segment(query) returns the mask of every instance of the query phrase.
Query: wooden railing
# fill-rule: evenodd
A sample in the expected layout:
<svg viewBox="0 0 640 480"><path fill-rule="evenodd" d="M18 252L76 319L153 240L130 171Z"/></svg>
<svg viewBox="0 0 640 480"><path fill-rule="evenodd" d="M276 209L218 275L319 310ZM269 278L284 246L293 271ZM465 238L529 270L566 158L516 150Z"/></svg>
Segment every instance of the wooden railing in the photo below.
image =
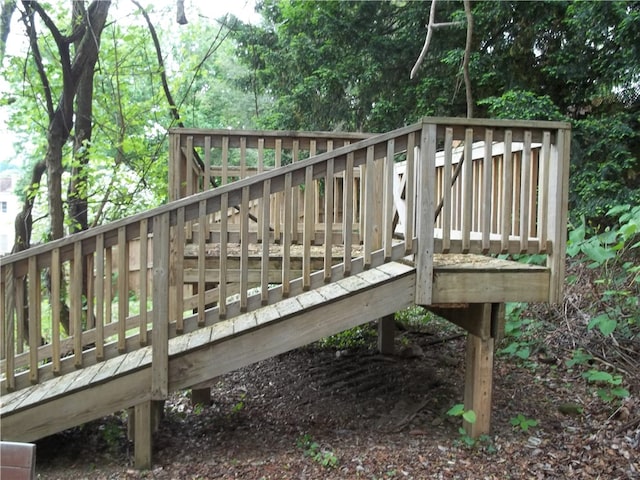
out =
<svg viewBox="0 0 640 480"><path fill-rule="evenodd" d="M167 395L168 339L319 286L376 265L414 255L417 274L416 303L430 304L434 251L544 252L556 282L549 295L552 301L558 298L563 272L569 130L567 124L446 119L426 119L420 123L358 141L358 136L236 132L172 131L170 181L173 201L163 207L2 258L0 279L0 343L1 393L9 392L151 345L153 350L151 395L159 400ZM215 170L216 149L233 160L234 137L238 139L241 178L244 148L247 173L251 169L249 148L257 147L255 158L264 162L260 173L230 183L218 177L230 176L231 165ZM287 145L304 147L309 139L309 159L296 158L279 168L267 169L269 154L284 159ZM465 141L465 158L458 179L453 183L457 141ZM472 143L486 140L486 154L472 156ZM522 156L508 154L518 149L513 142L523 142ZM442 197L442 213L434 230L434 220ZM208 190L212 180L219 187ZM330 137L334 148L326 147Z"/></svg>

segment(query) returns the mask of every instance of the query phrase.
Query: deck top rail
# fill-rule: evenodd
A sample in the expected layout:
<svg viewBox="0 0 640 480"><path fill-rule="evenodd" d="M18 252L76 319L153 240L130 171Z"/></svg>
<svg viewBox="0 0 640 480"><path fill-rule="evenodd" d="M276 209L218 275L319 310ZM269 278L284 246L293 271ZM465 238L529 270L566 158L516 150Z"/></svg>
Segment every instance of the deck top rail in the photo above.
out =
<svg viewBox="0 0 640 480"><path fill-rule="evenodd" d="M430 118L383 135L171 130L170 181L173 202L155 209L2 258L0 282L0 349L1 393L17 390L149 345L153 348L152 396L158 399L167 397L168 339L306 291L379 264L413 255L417 273L416 302L430 305L433 252L506 253L544 253L553 279L548 300L559 299L564 271L569 134L569 124L554 122L521 122Z"/></svg>

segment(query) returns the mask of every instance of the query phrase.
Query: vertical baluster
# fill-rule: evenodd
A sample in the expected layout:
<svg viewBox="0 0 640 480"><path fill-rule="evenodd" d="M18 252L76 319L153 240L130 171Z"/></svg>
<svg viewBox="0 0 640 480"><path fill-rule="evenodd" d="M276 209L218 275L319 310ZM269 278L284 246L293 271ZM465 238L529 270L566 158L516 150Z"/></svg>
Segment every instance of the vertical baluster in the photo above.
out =
<svg viewBox="0 0 640 480"><path fill-rule="evenodd" d="M1 293L4 299L6 294L7 301L4 306L6 310L2 310L2 323L6 323L4 330L4 335L1 340L4 344L4 355L6 359L6 377L5 381L7 390L11 391L15 389L15 365L16 343L23 343L21 338L15 338L16 329L15 327L17 310L21 309L23 303L19 302L18 291L18 284L22 284L21 279L14 278L14 271L13 264L9 264L6 268L1 269L3 275L2 280L3 289Z"/></svg>
<svg viewBox="0 0 640 480"><path fill-rule="evenodd" d="M128 314L128 299L129 287L128 283L129 269L129 258L128 245L126 235L126 227L123 226L118 228L118 310L117 347L119 353L126 353L126 321Z"/></svg>
<svg viewBox="0 0 640 480"><path fill-rule="evenodd" d="M547 253L548 223L547 214L549 203L549 176L551 149L551 140L549 130L543 133L543 141L540 154L539 163L539 173L537 227L537 236L539 243L540 253Z"/></svg>
<svg viewBox="0 0 640 480"><path fill-rule="evenodd" d="M148 299L148 288L147 290L148 281L148 220L143 218L140 222L140 243L139 286L140 291L139 298L139 342L140 346L146 346L148 343L148 326L147 328L148 317L147 313L148 309L147 303Z"/></svg>
<svg viewBox="0 0 640 480"><path fill-rule="evenodd" d="M343 216L342 220L343 224L344 259L344 276L350 275L351 271L351 265L353 238L353 212L354 204L353 200L354 194L354 153L348 153L346 157L346 164L344 174L343 207Z"/></svg>
<svg viewBox="0 0 640 480"><path fill-rule="evenodd" d="M291 205L292 211L293 223L292 242L298 245L299 241L299 194L300 190L299 186L295 186L294 191L292 195L292 201ZM294 139L292 150L292 163L298 162L299 148L299 141Z"/></svg>
<svg viewBox="0 0 640 480"><path fill-rule="evenodd" d="M283 231L282 222L284 221L282 209L283 205L283 196L287 194L287 190L285 188L284 193L280 192L275 195L275 206L273 214L272 223L274 226L274 238L276 242L282 241L281 236ZM279 168L281 166L282 158L282 140L278 137L275 141L275 149L274 158L275 168Z"/></svg>
<svg viewBox="0 0 640 480"><path fill-rule="evenodd" d="M375 191L374 183L375 179L374 150L374 146L368 146L366 154L366 163L364 183L364 194L365 198L364 203L364 243L363 247L364 251L364 268L370 268L372 261L372 252L374 245L375 201L374 197Z"/></svg>
<svg viewBox="0 0 640 480"><path fill-rule="evenodd" d="M259 206L258 211L257 239L258 243L265 241L268 242L269 231L268 227L270 217L264 217L265 210ZM258 138L258 150L257 173L259 174L264 171L264 138ZM267 224L266 237L264 235L263 228L264 224Z"/></svg>
<svg viewBox="0 0 640 480"><path fill-rule="evenodd" d="M483 163L482 194L483 195L482 204L482 220L481 224L482 240L482 249L483 253L487 253L490 249L490 240L492 213L493 187L492 182L493 176L492 169L493 129L486 129L484 141L485 145Z"/></svg>
<svg viewBox="0 0 640 480"><path fill-rule="evenodd" d="M247 167L246 150L247 140L244 136L240 138L240 178L243 179L247 177Z"/></svg>
<svg viewBox="0 0 640 480"><path fill-rule="evenodd" d="M503 253L507 252L509 247L509 238L511 231L512 203L513 191L513 169L512 146L512 130L506 130L504 136L503 174L502 220L501 231L501 248Z"/></svg>
<svg viewBox="0 0 640 480"><path fill-rule="evenodd" d="M319 225L321 222L322 207L320 202L321 194L321 185L319 181L313 182L314 197L313 195L314 205L314 222ZM309 145L309 158L315 156L317 151L317 142L315 139L311 139Z"/></svg>
<svg viewBox="0 0 640 480"><path fill-rule="evenodd" d="M502 163L499 155L494 155L492 151L492 189L493 193L492 198L492 208L491 233L499 233L499 224L501 216L502 200L502 183L500 180L502 177Z"/></svg>
<svg viewBox="0 0 640 480"><path fill-rule="evenodd" d="M203 176L204 174L203 183L203 190L206 191L212 188L211 179L211 136L206 135L204 139L204 169Z"/></svg>
<svg viewBox="0 0 640 480"><path fill-rule="evenodd" d="M267 222L263 222L261 234L263 239L262 246L261 269L261 305L268 305L269 269L269 259L270 261L269 250L270 245L269 238L269 226ZM271 179L266 179L263 183L263 192L260 217L263 218L269 218L270 214Z"/></svg>
<svg viewBox="0 0 640 480"><path fill-rule="evenodd" d="M95 271L96 279L95 283L96 293L96 300L95 304L96 312L96 361L100 361L104 360L104 315L105 293L105 274L104 261L105 257L104 238L104 234L98 234L96 238L96 252ZM107 297L109 301L111 299Z"/></svg>
<svg viewBox="0 0 640 480"><path fill-rule="evenodd" d="M37 265L37 256L32 256L28 258L28 271L29 287L28 291L29 311L29 358L30 362L29 377L31 384L37 384L39 379L38 370L38 349L40 345L41 337L41 327L40 323L41 298L40 277Z"/></svg>
<svg viewBox="0 0 640 480"><path fill-rule="evenodd" d="M325 211L324 248L324 282L331 282L332 265L333 227L335 205L334 200L334 157L327 160L326 166L325 187L325 198L324 207Z"/></svg>
<svg viewBox="0 0 640 480"><path fill-rule="evenodd" d="M307 291L310 287L311 265L311 245L315 234L313 210L313 195L314 191L313 184L313 166L309 166L305 168L304 202L304 218L303 241L303 256L302 260L303 280L303 289Z"/></svg>
<svg viewBox="0 0 640 480"><path fill-rule="evenodd" d="M171 273L169 283L169 321L176 321L176 330L179 335L184 331L184 269L185 227L185 211L183 207L176 210L176 223L171 234L170 247L170 252L171 260L170 265Z"/></svg>
<svg viewBox="0 0 640 480"><path fill-rule="evenodd" d="M241 256L240 261L240 308L241 312L247 312L248 288L248 254L249 236L248 225L249 203L249 187L247 186L242 188L240 216L240 252Z"/></svg>
<svg viewBox="0 0 640 480"><path fill-rule="evenodd" d="M111 323L113 320L112 312L113 290L113 248L111 246L105 250L105 305L105 324Z"/></svg>
<svg viewBox="0 0 640 480"><path fill-rule="evenodd" d="M223 193L220 198L220 209L221 213L220 220L220 243L219 266L219 297L218 301L219 311L219 316L221 319L226 318L227 310L226 299L227 301L227 261L228 239L228 217L226 213L228 209L228 193Z"/></svg>
<svg viewBox="0 0 640 480"><path fill-rule="evenodd" d="M198 190L194 190L193 173L194 169L193 160L193 136L189 135L191 136L187 136L186 143L187 167L186 190L186 196L189 196L195 193ZM190 241L193 239L194 222L192 221L187 222L186 239Z"/></svg>
<svg viewBox="0 0 640 480"><path fill-rule="evenodd" d="M521 176L520 201L520 252L525 253L528 249L529 227L529 214L531 179L531 131L525 131L524 138L524 142L522 155Z"/></svg>
<svg viewBox="0 0 640 480"><path fill-rule="evenodd" d="M462 249L463 253L467 253L470 248L470 237L472 222L473 190L472 168L473 164L473 129L469 128L465 130L464 157L464 162L462 168L463 202L462 209Z"/></svg>
<svg viewBox="0 0 640 480"><path fill-rule="evenodd" d="M60 248L53 248L51 256L50 283L51 283L51 317L52 371L54 375L60 375L60 359L61 355L60 338L60 317L62 308L61 303L61 273L60 252Z"/></svg>
<svg viewBox="0 0 640 480"><path fill-rule="evenodd" d="M225 135L222 139L221 169L221 185L224 185L228 183L228 175L229 137ZM222 215L226 215L228 212L221 212Z"/></svg>
<svg viewBox="0 0 640 480"><path fill-rule="evenodd" d="M94 265L94 253L84 256L84 271L83 273L86 277L86 296L84 297L86 301L86 323L85 330L94 329L95 325L94 306L94 299L95 293L94 288L94 277L93 273Z"/></svg>
<svg viewBox="0 0 640 480"><path fill-rule="evenodd" d="M405 230L405 254L412 254L413 240L415 229L414 223L416 218L415 213L415 132L408 133L407 142L406 165L405 175L406 179L405 184L405 203L406 207Z"/></svg>
<svg viewBox="0 0 640 480"><path fill-rule="evenodd" d="M198 272L198 281L197 294L198 298L197 317L198 326L202 328L205 324L205 317L206 269L206 244L204 235L200 235L198 240L198 260L197 264ZM207 228L206 200L201 200L199 203L199 223L201 232L206 230Z"/></svg>
<svg viewBox="0 0 640 480"><path fill-rule="evenodd" d="M284 298L290 295L290 273L291 269L290 258L291 234L293 220L292 217L291 205L292 185L292 173L286 173L284 183L284 199L283 203L284 209L284 222L282 231L283 231L284 236L282 244L282 291Z"/></svg>
<svg viewBox="0 0 640 480"><path fill-rule="evenodd" d="M448 126L445 130L444 157L443 174L443 187L442 208L440 217L442 218L442 252L447 254L450 250L451 242L451 223L452 219L451 204L452 190L455 186L452 186L453 144L453 129Z"/></svg>
<svg viewBox="0 0 640 480"><path fill-rule="evenodd" d="M384 209L382 222L383 244L385 261L389 261L392 257L393 225L394 212L393 207L393 182L394 168L395 140L391 139L387 141L387 152L384 161L383 186L383 194L382 194Z"/></svg>
<svg viewBox="0 0 640 480"><path fill-rule="evenodd" d="M21 355L24 351L24 341L25 335L24 330L25 320L25 287L26 277L23 276L15 279L16 298L15 297L16 305L16 338L16 353Z"/></svg>
<svg viewBox="0 0 640 480"><path fill-rule="evenodd" d="M74 360L74 366L79 369L83 364L82 351L83 344L82 313L83 277L83 259L81 242L78 241L74 243L73 258L71 265L70 284L70 311L73 336Z"/></svg>

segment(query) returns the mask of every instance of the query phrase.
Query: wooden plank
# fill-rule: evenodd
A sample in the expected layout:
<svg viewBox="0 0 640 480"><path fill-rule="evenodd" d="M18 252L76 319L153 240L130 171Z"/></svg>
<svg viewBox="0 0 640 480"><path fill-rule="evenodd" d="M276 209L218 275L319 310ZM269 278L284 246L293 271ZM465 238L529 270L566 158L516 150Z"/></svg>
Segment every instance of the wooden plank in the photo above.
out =
<svg viewBox="0 0 640 480"><path fill-rule="evenodd" d="M493 129L486 129L485 134L485 149L482 167L482 210L481 228L482 236L482 249L485 254L490 250L490 238L491 230L493 190L494 186L492 185L493 175L492 169L493 165L492 147L493 143Z"/></svg>
<svg viewBox="0 0 640 480"><path fill-rule="evenodd" d="M283 221L286 226L286 217L283 219L283 201L284 203L284 215L286 215L287 201L283 198L287 195L287 191L291 189L291 173L287 173L285 177L285 186L287 181L287 175L289 178L289 189L285 188L284 193L280 192L276 194L275 199L274 215L271 222L274 224L274 235L277 240L281 240L283 232L286 234L286 230L283 230ZM282 146L282 140L276 138L274 148L274 156L275 170L281 166Z"/></svg>
<svg viewBox="0 0 640 480"><path fill-rule="evenodd" d="M227 310L227 285L226 281L227 275L227 259L228 237L227 226L228 228L228 219L226 215L222 215L220 219L220 274L218 282L219 293L218 306L220 318L226 318ZM228 210L228 193L221 194L221 212L224 212Z"/></svg>
<svg viewBox="0 0 640 480"><path fill-rule="evenodd" d="M36 406L30 409L23 410L7 416L2 415L2 437L15 439L17 441L32 441L66 429L104 416L116 411L128 408L149 398L148 389L151 370L147 368L133 374L117 378L110 382L98 385L90 389L77 391L68 396L64 396ZM127 395L122 395L123 391L127 391ZM56 412L55 416L51 416L51 412Z"/></svg>
<svg viewBox="0 0 640 480"><path fill-rule="evenodd" d="M128 243L126 237L126 227L123 226L118 228L118 275L117 279L118 293L118 350L121 354L126 352L126 320L128 313L128 298L129 294L128 281L128 267L129 261Z"/></svg>
<svg viewBox="0 0 640 480"><path fill-rule="evenodd" d="M228 169L229 147L229 137L225 135L222 139L222 143L221 162L222 168L221 185L225 185L229 182L228 175Z"/></svg>
<svg viewBox="0 0 640 480"><path fill-rule="evenodd" d="M292 174L288 171L285 175L284 184L284 213L282 253L282 293L286 298L290 293L290 262L291 256L290 252L292 240L291 231L293 227L293 222L291 206L292 184Z"/></svg>
<svg viewBox="0 0 640 480"><path fill-rule="evenodd" d="M435 214L434 210L435 170L435 158L437 145L436 125L425 125L421 133L419 182L418 193L418 209L420 213L419 222L417 226L418 245L419 249L416 255L417 284L416 289L416 303L421 304L430 304L432 299L433 267L434 239L433 219ZM406 237L408 243L410 238Z"/></svg>
<svg viewBox="0 0 640 480"><path fill-rule="evenodd" d="M478 303L488 302L499 303L515 301L532 302L544 302L548 300L549 276L549 271L543 270L537 270L529 272L513 272L496 270L495 272L484 271L454 272L436 268L434 276L432 303L457 303L461 302ZM417 303L421 305L427 305L430 303L422 303L417 299Z"/></svg>
<svg viewBox="0 0 640 480"><path fill-rule="evenodd" d="M344 275L349 276L351 269L351 246L353 242L352 234L353 216L353 204L352 199L354 195L353 183L354 167L354 155L350 152L346 157L346 161L344 177L343 213L343 235L345 248L344 255Z"/></svg>
<svg viewBox="0 0 640 480"><path fill-rule="evenodd" d="M378 316L390 314L412 304L415 281L415 275L405 275L388 284L383 295L371 288L351 296L334 297L320 308L301 311L299 303L297 312L290 319L273 322L239 336L233 336L224 341L195 351L186 356L174 358L170 363L171 389L178 389L214 378L219 375L307 344L324 337L372 320ZM319 290L335 285L329 284Z"/></svg>
<svg viewBox="0 0 640 480"><path fill-rule="evenodd" d="M41 340L40 311L41 300L40 275L37 266L37 257L33 256L28 259L28 269L29 287L28 291L29 309L29 333L28 337L29 347L29 379L32 384L38 383L38 349Z"/></svg>
<svg viewBox="0 0 640 480"><path fill-rule="evenodd" d="M375 244L374 232L375 216L375 201L374 197L375 191L374 183L375 179L374 150L374 146L368 146L366 156L366 165L364 179L365 179L364 188L364 220L363 224L364 238L364 248L363 252L365 269L371 267L371 257Z"/></svg>
<svg viewBox="0 0 640 480"><path fill-rule="evenodd" d="M558 130L556 134L556 144L552 151L549 179L549 197L555 201L549 204L548 219L548 236L552 244L551 254L547 258L547 265L551 270L551 277L549 289L549 302L554 303L561 302L564 285L567 217L568 213L569 165L571 132L567 130Z"/></svg>
<svg viewBox="0 0 640 480"><path fill-rule="evenodd" d="M198 282L197 287L198 305L197 310L198 326L203 327L205 324L205 293L206 289L205 278L206 244L205 232L207 232L207 223L206 200L201 200L199 203L199 219L198 221L201 228L200 234L198 236Z"/></svg>
<svg viewBox="0 0 640 480"><path fill-rule="evenodd" d="M178 333L182 332L184 327L183 321L184 311L184 246L186 241L185 236L185 211L182 207L176 210L176 224L171 230L170 260L169 269L170 267L169 300L169 318L176 323L176 329Z"/></svg>
<svg viewBox="0 0 640 480"><path fill-rule="evenodd" d="M406 254L412 253L411 248L415 230L416 207L415 190L415 133L412 132L407 135L407 142L405 178L405 195L406 217L404 221L404 234L406 242ZM425 148L422 144L420 148Z"/></svg>
<svg viewBox="0 0 640 480"><path fill-rule="evenodd" d="M303 290L308 290L310 287L311 265L311 245L312 239L315 235L314 231L313 198L313 183L313 167L309 166L305 169L304 200L304 217L303 240ZM297 218L294 209L294 218ZM294 199L298 197L294 194ZM295 242L295 234L294 239Z"/></svg>
<svg viewBox="0 0 640 480"><path fill-rule="evenodd" d="M145 401L135 406L135 413L134 417L135 421L134 434L134 465L137 470L149 470L152 465L152 412L151 401Z"/></svg>
<svg viewBox="0 0 640 480"><path fill-rule="evenodd" d="M148 343L148 317L147 313L148 309L148 252L148 246L149 242L148 235L148 219L145 218L140 221L140 259L139 282L140 286L139 299L139 342L140 346L146 346Z"/></svg>
<svg viewBox="0 0 640 480"><path fill-rule="evenodd" d="M476 415L475 423L463 422L464 427L468 435L473 438L477 438L481 435L490 434L490 426L492 402L494 344L494 338L483 339L470 333L467 337L465 376L465 383L464 406L465 410L473 410ZM483 316L490 316L491 304L483 312Z"/></svg>
<svg viewBox="0 0 640 480"><path fill-rule="evenodd" d="M332 242L333 238L333 223L336 217L335 209L334 186L335 179L334 176L334 158L327 159L325 179L324 231L324 268L324 282L331 282L331 269L333 262L332 252L333 248Z"/></svg>
<svg viewBox="0 0 640 480"><path fill-rule="evenodd" d="M269 246L269 226L268 221L263 221L261 234L262 240L261 273L261 301L262 305L266 305L268 302L269 276L270 271L269 270L270 251ZM260 218L266 219L270 218L271 179L266 179L263 184L263 195L261 205L261 213Z"/></svg>
<svg viewBox="0 0 640 480"><path fill-rule="evenodd" d="M291 208L294 228L292 232L292 242L296 244L299 243L299 235L297 226L299 217L299 187L296 185L294 185L292 190L291 204ZM299 159L299 141L296 139L294 139L292 149L292 164L298 163Z"/></svg>
<svg viewBox="0 0 640 480"><path fill-rule="evenodd" d="M391 355L395 353L395 318L393 314L391 314L378 319L378 342L377 344L379 353L386 355Z"/></svg>
<svg viewBox="0 0 640 480"><path fill-rule="evenodd" d="M61 275L60 252L59 248L52 249L52 263L50 272L51 292L51 331L52 359L52 371L54 375L60 375L60 360L61 356L60 341L61 302Z"/></svg>
<svg viewBox="0 0 640 480"><path fill-rule="evenodd" d="M452 174L453 154L452 150L453 144L453 129L449 126L445 131L444 154L443 179L443 190L441 215L442 223L442 253L449 253L451 243L452 197Z"/></svg>
<svg viewBox="0 0 640 480"><path fill-rule="evenodd" d="M395 140L391 138L387 143L387 153L384 162L383 187L382 197L384 201L382 224L383 236L383 246L385 254L385 261L389 261L391 257L393 242L394 203L393 189L394 173Z"/></svg>
<svg viewBox="0 0 640 480"><path fill-rule="evenodd" d="M240 268L241 272L240 285L240 310L244 313L247 309L248 272L248 246L249 242L248 233L249 227L248 223L249 203L249 186L242 187L242 196L240 208L241 216L241 233L240 256Z"/></svg>
<svg viewBox="0 0 640 480"><path fill-rule="evenodd" d="M522 157L521 172L520 195L520 222L519 231L521 246L521 252L525 254L528 250L529 226L530 208L531 176L531 132L526 130Z"/></svg>
<svg viewBox="0 0 640 480"><path fill-rule="evenodd" d="M473 190L472 168L473 164L472 158L473 138L473 129L468 128L465 130L464 157L464 161L461 174L462 178L462 249L463 253L469 252L470 235L472 227Z"/></svg>
<svg viewBox="0 0 640 480"><path fill-rule="evenodd" d="M203 187L203 191L207 191L212 187L211 182L211 136L207 135L204 139L204 156Z"/></svg>
<svg viewBox="0 0 640 480"><path fill-rule="evenodd" d="M543 143L540 151L539 162L539 178L538 197L537 228L536 235L541 245L545 248L548 237L547 213L549 208L549 193L551 150L550 132L546 131L543 135ZM542 252L546 254L546 247Z"/></svg>
<svg viewBox="0 0 640 480"><path fill-rule="evenodd" d="M268 233L268 227L270 224L271 213L270 210L266 217L264 215L264 207L262 204L259 209L258 224L258 237L257 239L258 243L265 241L268 241L269 236ZM258 174L264 172L264 138L258 138L258 149L257 172ZM267 235L266 238L264 233L265 229L264 224L267 224Z"/></svg>
<svg viewBox="0 0 640 480"><path fill-rule="evenodd" d="M503 176L502 185L503 192L502 215L501 233L502 245L502 251L507 252L509 245L509 236L511 232L512 199L513 193L513 169L512 146L512 134L511 130L506 130L504 136Z"/></svg>
<svg viewBox="0 0 640 480"><path fill-rule="evenodd" d="M169 306L168 297L166 293L169 289L169 280L170 268L169 264L170 242L170 221L169 212L153 217L153 304L152 351L151 394L151 400L161 400L167 398L169 392L168 387L168 352Z"/></svg>

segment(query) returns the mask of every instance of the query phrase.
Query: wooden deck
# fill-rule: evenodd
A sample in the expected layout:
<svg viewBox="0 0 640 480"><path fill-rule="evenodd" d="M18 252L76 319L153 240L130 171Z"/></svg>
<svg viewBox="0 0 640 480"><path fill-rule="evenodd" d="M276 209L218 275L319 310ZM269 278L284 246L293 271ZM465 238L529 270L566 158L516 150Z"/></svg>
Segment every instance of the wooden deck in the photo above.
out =
<svg viewBox="0 0 640 480"><path fill-rule="evenodd" d="M224 373L373 320L379 321L380 350L390 354L393 344L392 313L418 303L468 330L464 407L476 411L478 422L464 425L472 436L490 431L493 349L503 330L505 301L552 302L562 298L570 131L565 123L439 119L425 119L420 123L381 135L326 133L176 130L171 132L170 187L172 202L154 210L2 258L0 290L0 394L1 439L28 442L119 410L133 409L137 466L150 466L156 407L174 390L198 386ZM539 253L548 259L543 267L499 259L515 253Z"/></svg>

